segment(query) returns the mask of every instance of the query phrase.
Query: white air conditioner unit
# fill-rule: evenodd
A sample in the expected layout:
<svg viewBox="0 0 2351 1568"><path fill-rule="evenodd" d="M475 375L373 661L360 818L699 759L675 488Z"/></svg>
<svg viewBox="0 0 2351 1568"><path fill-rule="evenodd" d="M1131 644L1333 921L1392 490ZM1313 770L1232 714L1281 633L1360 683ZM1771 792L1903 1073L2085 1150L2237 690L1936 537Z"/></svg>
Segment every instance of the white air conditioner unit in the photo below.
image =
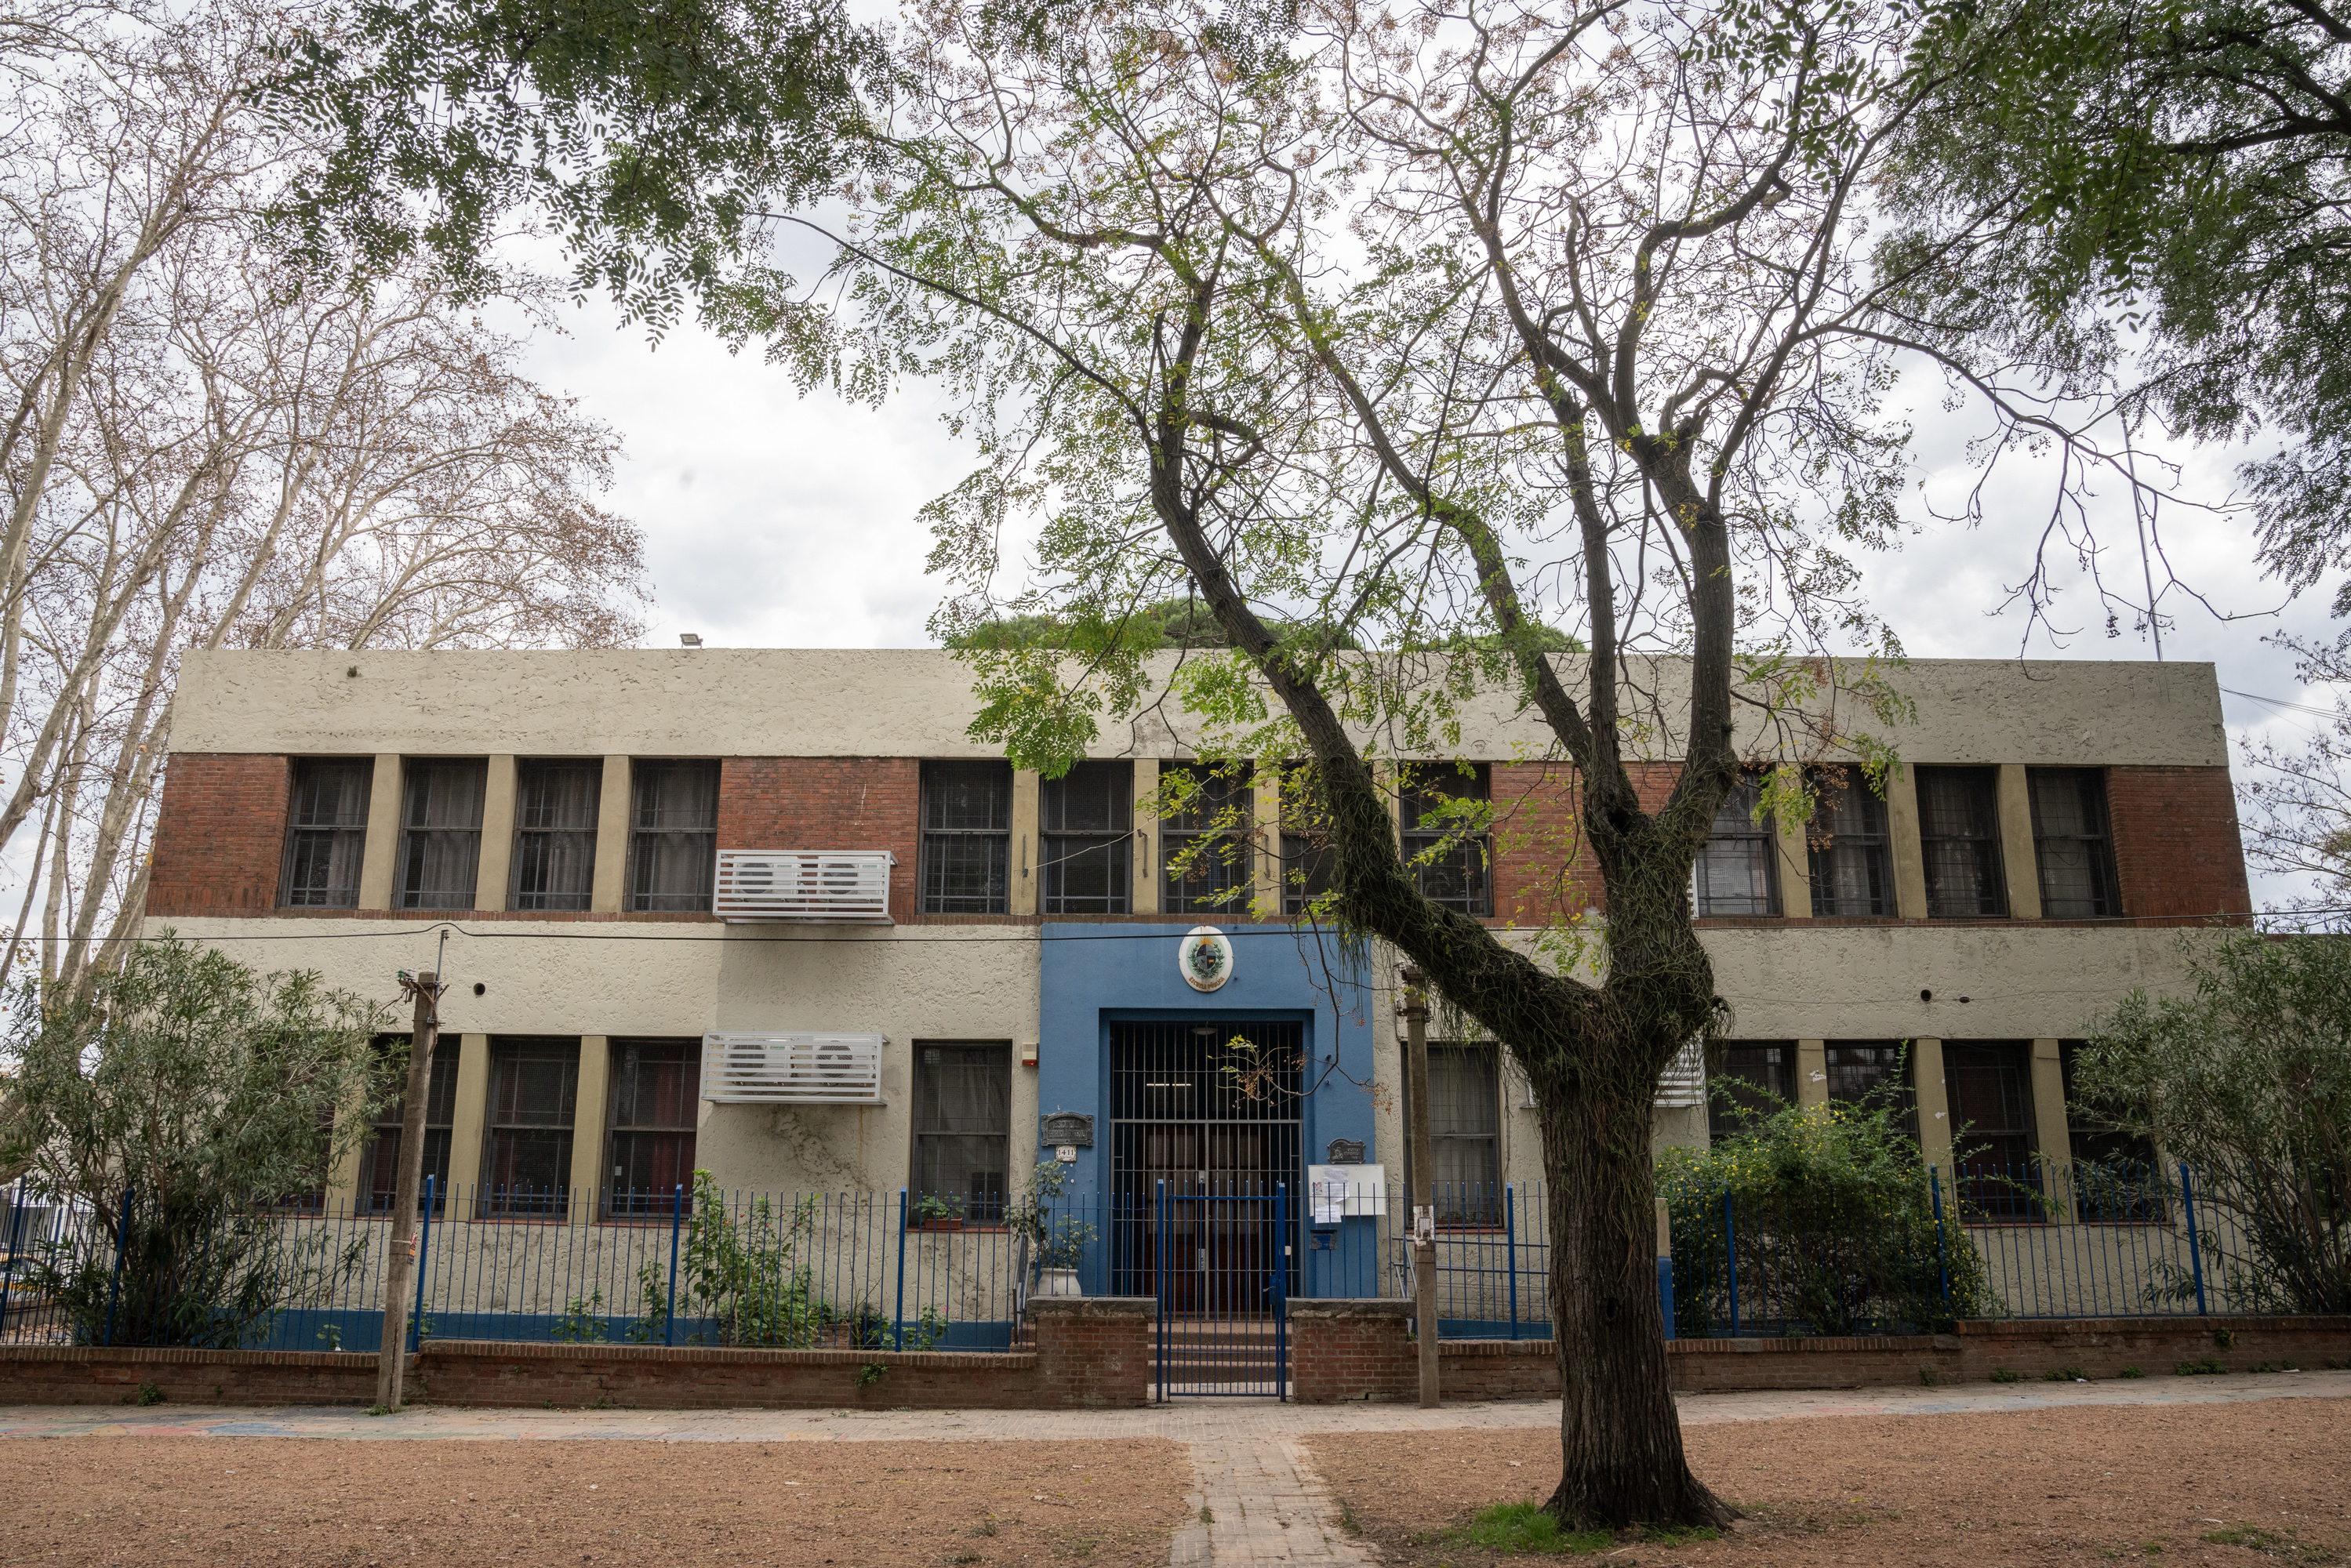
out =
<svg viewBox="0 0 2351 1568"><path fill-rule="evenodd" d="M712 1032L705 1035L701 1097L717 1103L799 1103L881 1104L881 1051L886 1038L881 1034Z"/></svg>
<svg viewBox="0 0 2351 1568"><path fill-rule="evenodd" d="M1705 1062L1703 1037L1698 1037L1686 1043L1661 1072L1655 1105L1659 1108L1676 1109L1698 1107L1705 1103Z"/></svg>
<svg viewBox="0 0 2351 1568"><path fill-rule="evenodd" d="M727 921L796 921L827 923L890 923L889 891L894 855L887 852L736 851L719 851L716 865L714 911Z"/></svg>

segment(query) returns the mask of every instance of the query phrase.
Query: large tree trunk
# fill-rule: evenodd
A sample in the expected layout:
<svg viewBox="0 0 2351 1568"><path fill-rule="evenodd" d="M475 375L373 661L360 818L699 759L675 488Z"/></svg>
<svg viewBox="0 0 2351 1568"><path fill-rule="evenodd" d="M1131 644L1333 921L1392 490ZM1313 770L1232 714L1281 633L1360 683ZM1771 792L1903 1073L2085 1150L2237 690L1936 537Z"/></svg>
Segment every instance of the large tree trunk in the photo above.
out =
<svg viewBox="0 0 2351 1568"><path fill-rule="evenodd" d="M1537 1094L1547 1174L1550 1254L1549 1299L1561 1378L1562 1476L1545 1508L1565 1526L1582 1530L1644 1524L1722 1525L1734 1517L1688 1469L1667 1371L1654 1249L1655 1225L1650 1166L1652 1082L1620 1081L1574 1094Z"/></svg>

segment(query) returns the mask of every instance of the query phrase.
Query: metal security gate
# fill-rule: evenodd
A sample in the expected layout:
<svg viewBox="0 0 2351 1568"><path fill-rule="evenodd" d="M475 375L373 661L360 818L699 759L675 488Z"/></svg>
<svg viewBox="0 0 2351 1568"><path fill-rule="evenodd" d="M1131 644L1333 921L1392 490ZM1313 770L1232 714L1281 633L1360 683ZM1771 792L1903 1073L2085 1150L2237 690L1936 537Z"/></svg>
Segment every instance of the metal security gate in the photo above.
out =
<svg viewBox="0 0 2351 1568"><path fill-rule="evenodd" d="M1284 1396L1287 1379L1285 1303L1296 1285L1296 1197L1301 1190L1300 1111L1302 1087L1302 1026L1295 1023L1115 1023L1113 1040L1113 1149L1116 1205L1113 1262L1117 1293L1154 1296L1159 1303L1155 1368L1160 1395Z"/></svg>

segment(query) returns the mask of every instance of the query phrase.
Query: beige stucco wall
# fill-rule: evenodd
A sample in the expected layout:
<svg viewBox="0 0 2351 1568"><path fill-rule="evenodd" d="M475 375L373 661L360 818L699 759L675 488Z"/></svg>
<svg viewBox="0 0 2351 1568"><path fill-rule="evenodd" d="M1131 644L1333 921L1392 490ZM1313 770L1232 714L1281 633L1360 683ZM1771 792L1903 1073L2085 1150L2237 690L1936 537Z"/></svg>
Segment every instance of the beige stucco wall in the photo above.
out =
<svg viewBox="0 0 2351 1568"><path fill-rule="evenodd" d="M197 652L185 658L173 714L173 745L182 751L451 755L799 755L956 758L998 755L965 734L973 706L969 672L944 651L699 649L570 652L340 653ZM1917 661L1892 679L1917 705L1919 721L1886 735L1914 762L2224 766L2227 747L2213 666L2189 663ZM1504 692L1476 699L1463 711L1459 755L1499 759L1547 750L1552 737ZM1100 755L1174 756L1178 741L1157 715L1104 732ZM1667 718L1676 711L1682 665L1662 660L1652 676ZM1667 727L1647 742L1648 755L1678 756L1683 749ZM1860 727L1849 699L1840 722ZM1741 747L1760 748L1760 734L1749 732Z"/></svg>

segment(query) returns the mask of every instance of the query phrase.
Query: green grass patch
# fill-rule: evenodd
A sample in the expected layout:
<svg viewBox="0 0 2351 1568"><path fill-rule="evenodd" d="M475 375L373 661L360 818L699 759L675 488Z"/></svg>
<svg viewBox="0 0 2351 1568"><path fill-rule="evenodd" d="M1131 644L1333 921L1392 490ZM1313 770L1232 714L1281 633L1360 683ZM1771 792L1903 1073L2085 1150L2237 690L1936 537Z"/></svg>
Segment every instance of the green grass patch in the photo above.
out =
<svg viewBox="0 0 2351 1568"><path fill-rule="evenodd" d="M1593 1554L1612 1548L1616 1542L1611 1531L1562 1531L1557 1521L1536 1503L1500 1504L1479 1511L1467 1529L1446 1532L1448 1540L1501 1553Z"/></svg>
<svg viewBox="0 0 2351 1568"><path fill-rule="evenodd" d="M2298 1542L2291 1531L2278 1532L2247 1525L2205 1533L2201 1538L2205 1542L2238 1547L2264 1555L2299 1563L2314 1565L2335 1563L2341 1554L2326 1547Z"/></svg>
<svg viewBox="0 0 2351 1568"><path fill-rule="evenodd" d="M2216 1359L2207 1358L2199 1361L2179 1363L2176 1367L2176 1375L2182 1376L2215 1375L2224 1375L2228 1369Z"/></svg>
<svg viewBox="0 0 2351 1568"><path fill-rule="evenodd" d="M2017 1383L2022 1381L2022 1375L2017 1371L2003 1368L1995 1370L1991 1373L1991 1380L1996 1383L2008 1384Z"/></svg>
<svg viewBox="0 0 2351 1568"><path fill-rule="evenodd" d="M2117 1375L2123 1379L2138 1379L2143 1378L2145 1375L2141 1369L2136 1365L2127 1365L2122 1369Z"/></svg>

